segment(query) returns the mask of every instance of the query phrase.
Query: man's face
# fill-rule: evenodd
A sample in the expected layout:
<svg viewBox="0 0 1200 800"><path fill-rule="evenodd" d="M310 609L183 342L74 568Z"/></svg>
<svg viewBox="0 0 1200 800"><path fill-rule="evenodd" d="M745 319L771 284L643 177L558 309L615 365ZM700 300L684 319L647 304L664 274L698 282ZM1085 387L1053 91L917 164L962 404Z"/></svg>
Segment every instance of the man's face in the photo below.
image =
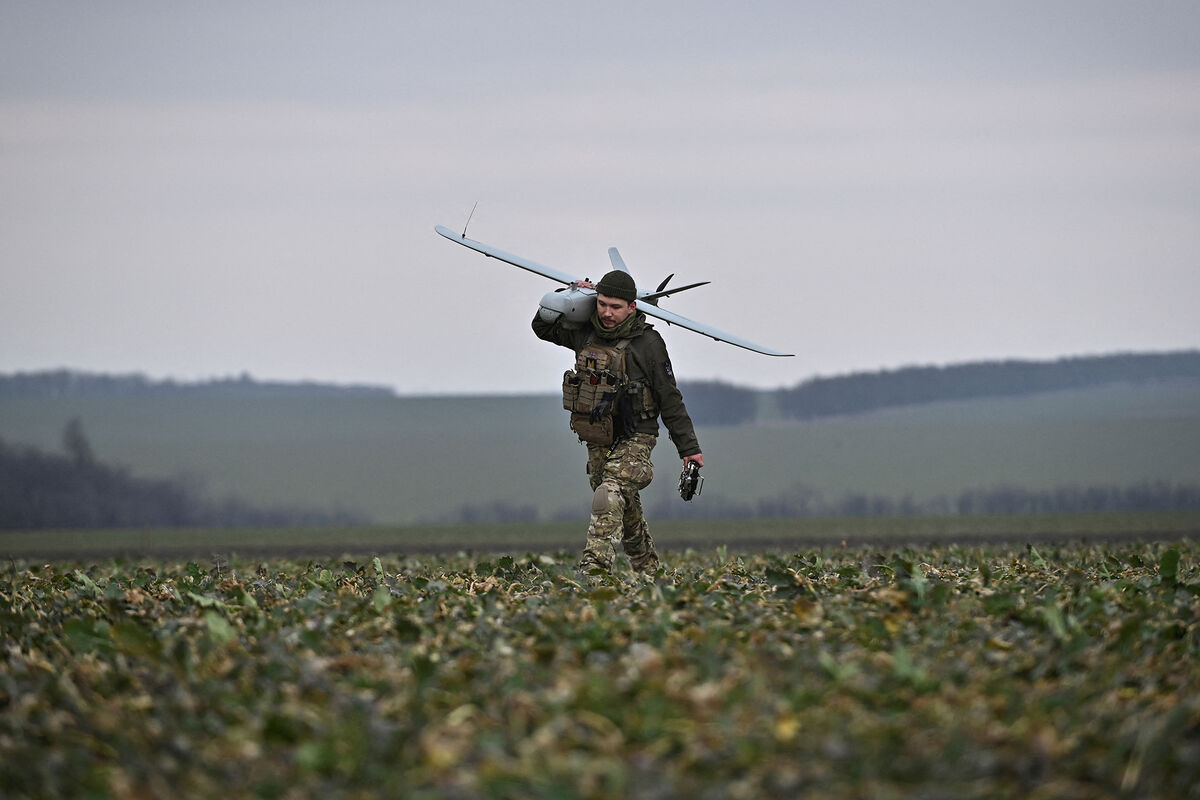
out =
<svg viewBox="0 0 1200 800"><path fill-rule="evenodd" d="M613 328L624 322L636 309L636 301L629 302L619 298L598 294L596 300L597 314L604 328Z"/></svg>

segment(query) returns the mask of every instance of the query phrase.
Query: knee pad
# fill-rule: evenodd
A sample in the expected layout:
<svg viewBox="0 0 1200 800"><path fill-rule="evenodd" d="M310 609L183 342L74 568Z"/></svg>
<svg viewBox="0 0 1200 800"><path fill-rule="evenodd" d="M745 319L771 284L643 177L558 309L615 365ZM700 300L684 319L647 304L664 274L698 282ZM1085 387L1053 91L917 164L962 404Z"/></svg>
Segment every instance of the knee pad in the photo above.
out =
<svg viewBox="0 0 1200 800"><path fill-rule="evenodd" d="M601 483L595 490L592 502L592 513L598 515L602 515L615 509L620 496L619 490L607 483Z"/></svg>

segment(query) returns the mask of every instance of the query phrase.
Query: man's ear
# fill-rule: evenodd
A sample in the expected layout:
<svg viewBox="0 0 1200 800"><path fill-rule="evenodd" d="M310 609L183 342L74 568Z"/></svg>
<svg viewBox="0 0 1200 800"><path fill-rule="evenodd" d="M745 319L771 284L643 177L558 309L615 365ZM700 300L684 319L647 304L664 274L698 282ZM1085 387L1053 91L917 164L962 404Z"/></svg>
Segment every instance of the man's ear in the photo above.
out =
<svg viewBox="0 0 1200 800"><path fill-rule="evenodd" d="M635 300L629 303L630 308L631 310L635 310L637 305L637 301Z"/></svg>

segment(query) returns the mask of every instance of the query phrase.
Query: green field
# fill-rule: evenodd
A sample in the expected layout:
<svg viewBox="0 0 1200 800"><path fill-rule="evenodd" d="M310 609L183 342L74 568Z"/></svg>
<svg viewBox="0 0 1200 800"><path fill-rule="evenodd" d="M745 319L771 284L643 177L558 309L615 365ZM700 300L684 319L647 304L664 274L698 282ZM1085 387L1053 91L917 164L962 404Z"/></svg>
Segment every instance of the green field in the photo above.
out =
<svg viewBox="0 0 1200 800"><path fill-rule="evenodd" d="M0 438L57 450L65 423L79 416L100 459L126 465L140 476L191 476L216 497L236 494L260 504L286 504L355 510L387 525L454 520L463 505L531 505L542 518L586 513L585 451L568 430L558 399L547 396L458 398L177 396L173 397L4 398L0 403ZM698 504L746 503L795 492L801 484L834 502L850 492L927 499L1003 484L1039 489L1068 485L1130 485L1154 479L1200 485L1200 384L1177 383L1116 386L1008 399L947 403L807 422L699 429L706 458L706 488ZM659 476L643 495L646 506L680 504L675 492L678 464L665 436L654 454Z"/></svg>
<svg viewBox="0 0 1200 800"><path fill-rule="evenodd" d="M1160 541L780 547L739 554L727 547L673 551L660 575L579 582L571 565L575 553L307 558L10 560L0 579L0 782L7 797L494 797L521 798L798 797L1095 798L1192 797L1200 781L1200 543L1164 535Z"/></svg>

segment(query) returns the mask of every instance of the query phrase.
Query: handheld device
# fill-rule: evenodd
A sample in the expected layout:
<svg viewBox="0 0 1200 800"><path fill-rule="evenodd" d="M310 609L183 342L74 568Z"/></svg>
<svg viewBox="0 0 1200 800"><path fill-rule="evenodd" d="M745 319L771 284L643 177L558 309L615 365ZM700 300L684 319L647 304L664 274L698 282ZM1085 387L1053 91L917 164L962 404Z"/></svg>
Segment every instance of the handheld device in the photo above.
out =
<svg viewBox="0 0 1200 800"><path fill-rule="evenodd" d="M704 479L699 473L700 467L695 461L688 461L684 466L680 477L679 490L681 496L684 501L689 501L695 496L700 494L702 490Z"/></svg>

